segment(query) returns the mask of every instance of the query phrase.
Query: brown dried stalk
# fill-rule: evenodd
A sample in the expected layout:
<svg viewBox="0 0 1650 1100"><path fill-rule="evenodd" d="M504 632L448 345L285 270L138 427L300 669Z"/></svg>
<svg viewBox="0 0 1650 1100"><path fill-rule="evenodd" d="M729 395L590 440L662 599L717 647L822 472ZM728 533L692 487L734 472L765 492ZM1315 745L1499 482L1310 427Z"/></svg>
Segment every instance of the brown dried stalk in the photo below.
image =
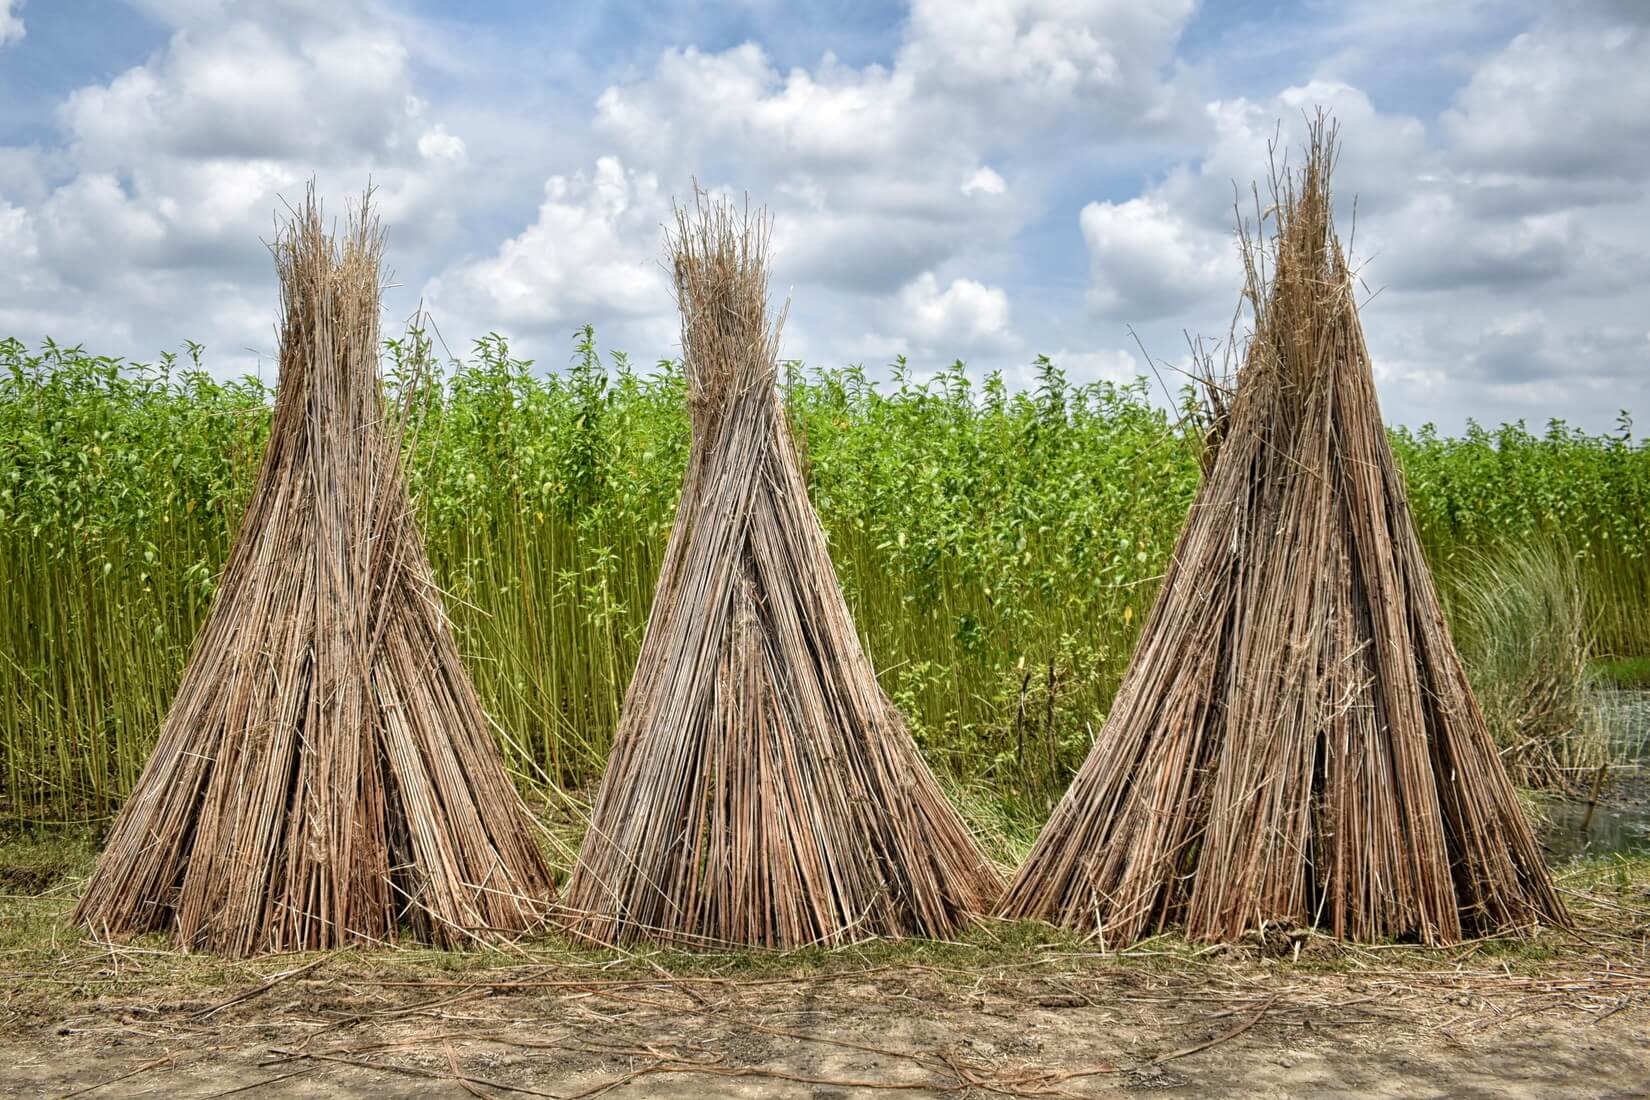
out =
<svg viewBox="0 0 1650 1100"><path fill-rule="evenodd" d="M539 920L553 883L458 654L406 494L397 431L387 423L377 371L382 233L367 196L338 241L327 236L313 188L272 246L282 289L280 384L264 463L214 601L151 759L118 819L74 918L99 933L169 930L182 946L238 955L394 940L405 930L421 940L452 947Z"/></svg>
<svg viewBox="0 0 1650 1100"><path fill-rule="evenodd" d="M1316 924L1344 939L1410 937L1433 944L1567 920L1463 672L1421 551L1381 418L1347 264L1333 230L1329 189L1336 135L1320 116L1313 129L1304 169L1292 177L1273 175L1275 229L1265 251L1244 241L1254 329L1209 469L1117 699L1093 749L1000 906L1006 916L1046 918L1124 943L1178 924L1195 940L1231 939L1269 922Z"/></svg>
<svg viewBox="0 0 1650 1100"><path fill-rule="evenodd" d="M921 758L899 715L879 688L832 569L825 538L810 504L775 384L780 323L770 327L766 315L768 222L699 196L695 210L680 210L671 245L681 316L695 443L652 612L591 825L566 895L567 922L580 935L617 944L651 938L690 946L732 944L786 947L880 936L947 933L994 900L999 882Z"/></svg>

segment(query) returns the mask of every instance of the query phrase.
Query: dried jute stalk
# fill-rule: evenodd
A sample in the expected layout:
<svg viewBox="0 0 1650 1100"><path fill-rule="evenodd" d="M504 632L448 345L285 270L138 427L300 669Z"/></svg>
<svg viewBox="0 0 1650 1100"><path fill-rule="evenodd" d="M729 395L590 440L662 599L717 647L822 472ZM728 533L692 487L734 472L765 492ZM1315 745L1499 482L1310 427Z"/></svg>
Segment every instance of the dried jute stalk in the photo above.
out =
<svg viewBox="0 0 1650 1100"><path fill-rule="evenodd" d="M618 943L647 939L690 946L741 945L788 947L877 936L944 935L995 900L998 881L922 759L897 712L879 688L848 611L807 493L775 383L780 325L767 320L767 220L700 197L694 209L680 211L671 249L682 319L684 359L693 423L693 450L647 629L589 831L565 895L566 920L581 936Z"/></svg>
<svg viewBox="0 0 1650 1100"><path fill-rule="evenodd" d="M272 245L281 285L280 376L272 427L260 474L215 597L154 752L118 819L74 917L98 934L168 930L181 946L241 955L413 938L456 947L539 921L553 886L530 824L459 657L408 500L397 432L388 421L377 372L382 232L365 199L338 240L328 237L313 188Z"/></svg>
<svg viewBox="0 0 1650 1100"><path fill-rule="evenodd" d="M1112 710L1087 760L1013 883L999 911L1011 917L1044 917L1121 944L1175 925L1197 940L1233 939L1266 923L1315 924L1338 937L1365 940L1405 937L1436 945L1483 933L1513 933L1567 918L1470 689L1444 620L1383 426L1347 264L1332 226L1329 182L1336 135L1320 117L1299 173L1273 176L1273 233L1265 250L1244 240L1254 326L1214 455Z"/></svg>

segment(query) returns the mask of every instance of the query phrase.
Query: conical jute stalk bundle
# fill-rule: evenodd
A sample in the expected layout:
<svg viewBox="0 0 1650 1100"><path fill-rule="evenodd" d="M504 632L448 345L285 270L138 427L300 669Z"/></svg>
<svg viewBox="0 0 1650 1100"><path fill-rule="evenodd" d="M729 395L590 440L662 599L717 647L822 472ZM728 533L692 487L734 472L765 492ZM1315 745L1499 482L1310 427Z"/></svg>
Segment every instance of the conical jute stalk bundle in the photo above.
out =
<svg viewBox="0 0 1650 1100"><path fill-rule="evenodd" d="M1176 925L1197 941L1232 939L1271 923L1315 925L1340 938L1450 943L1470 934L1514 933L1567 919L1451 642L1381 419L1350 273L1332 226L1329 179L1336 143L1333 129L1318 119L1300 172L1273 178L1272 236L1265 246L1243 242L1254 326L1208 470L1119 693L1093 748L1001 903L1003 915L1049 919L1122 944Z"/></svg>
<svg viewBox="0 0 1650 1100"><path fill-rule="evenodd" d="M181 946L238 955L391 941L405 934L437 945L460 946L540 921L553 881L456 648L405 489L398 432L388 422L378 372L381 232L367 196L338 241L328 236L313 189L271 246L281 285L280 376L272 427L261 470L209 614L151 758L117 820L74 917L97 934L168 930Z"/></svg>
<svg viewBox="0 0 1650 1100"><path fill-rule="evenodd" d="M811 504L776 386L780 324L768 323L765 261L769 222L700 195L693 211L681 210L669 246L674 266L693 428L690 464L645 636L587 836L565 893L565 921L579 935L614 944L650 940L686 946L748 945L785 948L878 936L943 935L992 905L1001 884L923 760L896 710L880 689L850 617Z"/></svg>

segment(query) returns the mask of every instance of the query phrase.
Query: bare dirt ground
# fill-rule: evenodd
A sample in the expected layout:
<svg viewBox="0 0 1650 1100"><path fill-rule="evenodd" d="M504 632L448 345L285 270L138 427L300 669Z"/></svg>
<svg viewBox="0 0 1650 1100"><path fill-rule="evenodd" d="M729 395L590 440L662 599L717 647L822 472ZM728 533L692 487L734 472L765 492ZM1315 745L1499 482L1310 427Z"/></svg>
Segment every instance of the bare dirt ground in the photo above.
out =
<svg viewBox="0 0 1650 1100"><path fill-rule="evenodd" d="M1281 930L1243 944L1203 948L1169 936L1111 952L1041 924L987 924L955 943L914 942L779 954L619 953L578 948L550 933L492 950L459 953L390 948L233 961L177 953L156 937L118 945L86 936L65 922L91 849L9 842L0 853L0 1097L524 1097L1118 1097L1650 1097L1650 859L1618 856L1562 872L1558 878L1575 926L1445 948L1341 945L1313 932Z"/></svg>
<svg viewBox="0 0 1650 1100"><path fill-rule="evenodd" d="M487 961L448 970L437 956L395 952L292 957L201 972L199 959L93 944L56 973L14 972L0 1001L0 1095L217 1097L682 1096L786 1097L929 1096L1440 1096L1650 1097L1650 969L1642 953L1532 962L1527 953L1497 958L1474 945L1448 952L1345 950L1309 937L1304 960L1245 947L1201 955L1181 944L1120 957L1027 943L1008 964L985 963L981 948L936 946L822 954L790 974L785 959L758 973L714 974L649 973L658 960Z"/></svg>

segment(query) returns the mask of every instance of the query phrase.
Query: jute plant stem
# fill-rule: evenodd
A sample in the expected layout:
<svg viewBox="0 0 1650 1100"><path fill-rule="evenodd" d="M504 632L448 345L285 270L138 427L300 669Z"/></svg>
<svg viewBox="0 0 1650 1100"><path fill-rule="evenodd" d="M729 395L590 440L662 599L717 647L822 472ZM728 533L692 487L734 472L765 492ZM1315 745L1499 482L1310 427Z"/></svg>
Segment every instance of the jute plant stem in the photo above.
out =
<svg viewBox="0 0 1650 1100"><path fill-rule="evenodd" d="M282 292L279 391L263 467L210 612L152 756L119 818L74 916L96 932L171 931L180 945L236 955L393 940L405 930L420 940L456 947L501 930L521 929L541 916L552 882L453 641L404 487L398 432L389 425L377 373L382 232L366 198L338 241L328 236L312 190L272 245Z"/></svg>
<svg viewBox="0 0 1650 1100"><path fill-rule="evenodd" d="M699 196L695 209L681 211L671 240L693 424L693 450L649 622L586 840L566 892L567 921L581 935L616 944L649 938L686 945L734 944L787 947L869 937L947 933L993 901L999 882L921 757L862 649L809 500L775 383L780 325L767 321L766 221Z"/></svg>
<svg viewBox="0 0 1650 1100"><path fill-rule="evenodd" d="M1232 399L1211 439L1217 448L1122 686L1093 750L1004 898L1000 912L1096 931L1109 943L1125 943L1178 924L1195 940L1229 940L1269 922L1316 923L1339 937L1364 940L1409 936L1429 945L1567 920L1450 640L1383 427L1347 264L1332 227L1329 185L1336 136L1321 117L1314 127L1303 170L1273 178L1272 236L1264 248L1244 239L1248 297L1254 324Z"/></svg>

